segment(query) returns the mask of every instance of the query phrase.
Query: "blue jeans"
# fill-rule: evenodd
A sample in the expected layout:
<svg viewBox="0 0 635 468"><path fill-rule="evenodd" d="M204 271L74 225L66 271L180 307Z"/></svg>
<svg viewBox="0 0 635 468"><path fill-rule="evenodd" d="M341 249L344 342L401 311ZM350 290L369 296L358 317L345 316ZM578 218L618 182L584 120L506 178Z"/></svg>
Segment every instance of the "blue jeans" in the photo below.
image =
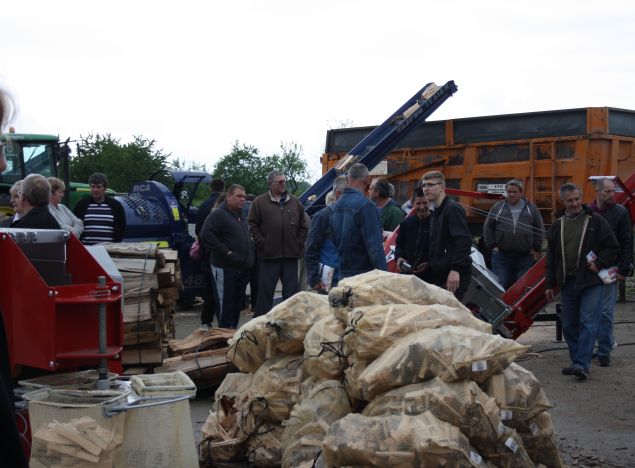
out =
<svg viewBox="0 0 635 468"><path fill-rule="evenodd" d="M582 368L587 372L589 371L593 350L598 333L602 312L602 301L605 285L595 285L579 290L575 288L575 278L569 276L561 290L562 298L562 306L561 319L564 338L568 346L571 364Z"/></svg>
<svg viewBox="0 0 635 468"><path fill-rule="evenodd" d="M617 290L618 280L612 283L604 286L604 291L601 304L602 312L597 340L598 344L598 355L609 357L614 344L613 329L614 311L617 298Z"/></svg>
<svg viewBox="0 0 635 468"><path fill-rule="evenodd" d="M532 254L527 254L497 251L492 251L492 257L491 262L492 270L498 280L505 290L509 289L512 285L534 265L534 260Z"/></svg>

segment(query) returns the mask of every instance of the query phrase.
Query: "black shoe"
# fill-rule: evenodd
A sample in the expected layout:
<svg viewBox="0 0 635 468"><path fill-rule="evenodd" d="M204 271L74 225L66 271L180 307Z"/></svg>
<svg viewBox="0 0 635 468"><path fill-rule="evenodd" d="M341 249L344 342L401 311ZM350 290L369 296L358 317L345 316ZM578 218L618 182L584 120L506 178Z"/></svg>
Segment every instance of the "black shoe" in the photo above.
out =
<svg viewBox="0 0 635 468"><path fill-rule="evenodd" d="M587 372L582 369L582 368L578 366L574 366L570 369L572 369L572 374L576 376L577 379L582 381L587 379Z"/></svg>
<svg viewBox="0 0 635 468"><path fill-rule="evenodd" d="M593 352L592 357L592 359L597 359L599 356L600 355L596 352Z"/></svg>
<svg viewBox="0 0 635 468"><path fill-rule="evenodd" d="M561 372L562 372L563 375L574 375L574 368L571 366L569 367L562 368Z"/></svg>
<svg viewBox="0 0 635 468"><path fill-rule="evenodd" d="M599 365L603 367L608 367L611 365L610 358L609 356L599 356L598 361L599 361Z"/></svg>

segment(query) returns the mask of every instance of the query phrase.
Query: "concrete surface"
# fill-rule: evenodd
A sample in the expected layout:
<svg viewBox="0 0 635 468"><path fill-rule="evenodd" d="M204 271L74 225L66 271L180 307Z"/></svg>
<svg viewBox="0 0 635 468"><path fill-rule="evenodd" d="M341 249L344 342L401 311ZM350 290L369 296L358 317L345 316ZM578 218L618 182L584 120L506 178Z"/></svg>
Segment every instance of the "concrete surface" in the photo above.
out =
<svg viewBox="0 0 635 468"><path fill-rule="evenodd" d="M635 467L635 303L630 296L631 302L617 304L615 334L619 346L612 355L612 366L605 368L593 365L587 381L579 382L574 377L561 375L560 369L569 363L565 344L555 342L555 325L550 322L537 323L517 341L531 346L530 353L519 363L533 372L541 382L548 398L555 405L551 412L557 433L562 457L567 465L578 467ZM211 407L213 392L209 391L191 402L192 422L197 442L200 438L200 432ZM177 337L182 338L192 332L200 323L198 310L177 313ZM250 315L244 312L241 318L241 323L249 319Z"/></svg>

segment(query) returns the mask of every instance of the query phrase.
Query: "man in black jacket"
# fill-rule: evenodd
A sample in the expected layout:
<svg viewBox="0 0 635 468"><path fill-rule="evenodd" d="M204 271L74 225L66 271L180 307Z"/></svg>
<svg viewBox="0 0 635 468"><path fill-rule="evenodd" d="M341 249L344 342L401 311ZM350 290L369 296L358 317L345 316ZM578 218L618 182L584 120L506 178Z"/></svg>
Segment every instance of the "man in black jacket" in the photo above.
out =
<svg viewBox="0 0 635 468"><path fill-rule="evenodd" d="M612 180L608 178L599 178L594 181L596 193L596 199L589 204L590 209L604 217L613 230L620 246L619 261L618 259L616 280L605 286L602 304L602 316L597 340L598 344L598 358L600 366L606 367L610 365L610 354L616 343L613 336L613 325L614 309L616 304L618 279L621 280L633 274L633 239L631 218L628 211L624 206L616 204L613 198L615 191L615 186Z"/></svg>
<svg viewBox="0 0 635 468"><path fill-rule="evenodd" d="M23 180L20 188L21 196L21 204L24 214L10 226L14 228L47 229L62 229L57 221L51 214L48 207L51 191L49 182L46 178L38 174L31 174Z"/></svg>
<svg viewBox="0 0 635 468"><path fill-rule="evenodd" d="M99 173L94 173L89 177L89 181L91 192L91 197L83 198L77 202L73 211L76 216L84 222L84 230L81 236L82 243L90 245L107 242L122 242L124 235L126 222L124 209L118 201L106 195L108 180L105 174Z"/></svg>
<svg viewBox="0 0 635 468"><path fill-rule="evenodd" d="M254 250L248 224L242 213L246 195L243 187L239 185L231 185L228 189L225 201L216 209L209 214L200 232L200 243L211 252L211 260L212 278L215 283L216 309L218 313L220 327L231 328L237 328L240 317L240 313L245 304L246 297L245 292L249 277L249 269L253 266L254 256Z"/></svg>
<svg viewBox="0 0 635 468"><path fill-rule="evenodd" d="M413 198L413 207L416 211L416 215L406 217L399 226L395 249L395 256L399 268L403 273L410 274L414 274L425 282L432 283L434 280L428 267L430 235L431 215L429 208L429 201L423 192L423 188L417 187L414 192Z"/></svg>
<svg viewBox="0 0 635 468"><path fill-rule="evenodd" d="M460 205L447 197L445 190L445 179L443 174L437 170L424 174L422 187L429 200L434 206L431 225L428 267L436 285L453 293L461 301L471 282L471 265L472 261L470 255L472 240L464 210Z"/></svg>
<svg viewBox="0 0 635 468"><path fill-rule="evenodd" d="M548 235L548 241L545 296L549 302L554 300L556 286L561 288L562 304L561 319L564 337L568 346L571 365L562 369L564 375L574 375L580 380L586 380L589 371L593 349L597 337L601 316L601 303L605 285L598 275L601 270L615 265L620 247L610 226L605 219L582 204L582 192L575 184L567 183L560 188L560 198L565 208L565 214L553 223Z"/></svg>

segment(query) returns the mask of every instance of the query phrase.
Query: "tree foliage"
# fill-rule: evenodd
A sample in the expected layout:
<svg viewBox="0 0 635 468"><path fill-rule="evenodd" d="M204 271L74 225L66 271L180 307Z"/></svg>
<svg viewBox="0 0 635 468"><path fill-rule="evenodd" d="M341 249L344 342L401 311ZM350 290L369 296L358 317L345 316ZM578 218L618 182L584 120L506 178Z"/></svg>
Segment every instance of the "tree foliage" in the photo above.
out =
<svg viewBox="0 0 635 468"><path fill-rule="evenodd" d="M101 172L107 175L110 188L118 192L127 192L132 183L141 180L145 180L157 171L166 170L167 160L170 155L157 148L155 140L151 140L140 136L134 136L132 142L123 144L117 139L108 134L91 134L86 137L81 136L81 152L70 159L70 170L71 180L82 182L87 182L90 175L95 172Z"/></svg>
<svg viewBox="0 0 635 468"><path fill-rule="evenodd" d="M267 191L267 175L273 170L279 170L285 173L288 181L288 190L297 195L298 189L305 180L310 176L306 162L302 157L302 147L294 143L282 143L278 153L267 156L262 156L257 148L246 144L242 144L237 141L233 146L231 152L220 159L214 169L214 177L224 179L226 186L233 184L239 184L245 187L247 193L261 194Z"/></svg>

